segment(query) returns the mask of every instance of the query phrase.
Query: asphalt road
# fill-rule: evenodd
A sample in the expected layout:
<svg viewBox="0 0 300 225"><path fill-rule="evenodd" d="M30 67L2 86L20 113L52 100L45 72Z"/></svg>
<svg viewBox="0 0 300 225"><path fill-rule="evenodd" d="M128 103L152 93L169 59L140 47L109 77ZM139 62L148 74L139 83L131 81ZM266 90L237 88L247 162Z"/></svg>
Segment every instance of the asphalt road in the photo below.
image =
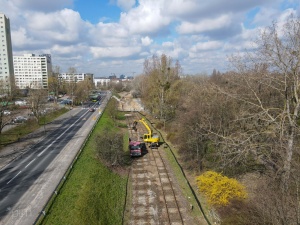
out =
<svg viewBox="0 0 300 225"><path fill-rule="evenodd" d="M84 140L83 133L87 134L93 125L92 117L98 116L100 113L100 109L97 109L94 113L85 108L77 109L77 113L65 119L57 129L45 134L48 135L40 142L32 147L24 154L0 170L0 224L14 224L18 223L23 224L28 224L24 220L30 218L28 221L32 221L42 209L43 204L40 203L40 199L43 198L44 203L48 199L48 195L54 191L52 190L45 190L55 187L59 180L56 174L63 174L69 165L63 165L62 169L57 172L53 171L62 164L69 164L71 161L70 156L66 156L62 159L63 155L67 154L63 151L69 151L71 156L71 157L75 156L81 145L77 143L80 139ZM31 195L32 195L32 201L34 200L38 202L40 206L35 208L31 205L29 208ZM52 179L49 173L46 178L44 174L52 171L57 177ZM38 192L42 187L44 190L37 201L36 197ZM87 127L85 131L79 132L83 127ZM40 185L41 182L45 183L47 187ZM76 146L70 146L70 143L76 143ZM50 166L56 160L56 166ZM51 184L52 182L52 187L46 184L47 182ZM32 191L35 184L37 186L34 191ZM69 145L68 150L66 150L66 145ZM60 163L56 158L61 158ZM30 189L31 193L29 195L28 193ZM43 178L43 181L38 180Z"/></svg>

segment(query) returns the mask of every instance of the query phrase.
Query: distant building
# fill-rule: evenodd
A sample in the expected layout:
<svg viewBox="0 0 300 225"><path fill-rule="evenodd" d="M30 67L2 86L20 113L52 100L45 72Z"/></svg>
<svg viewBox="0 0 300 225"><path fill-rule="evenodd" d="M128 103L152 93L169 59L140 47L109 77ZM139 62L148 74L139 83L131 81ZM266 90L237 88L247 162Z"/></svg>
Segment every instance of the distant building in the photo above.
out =
<svg viewBox="0 0 300 225"><path fill-rule="evenodd" d="M102 77L98 77L94 78L94 81L95 87L104 86L106 86L110 84L115 84L121 82L129 82L133 80L135 78L131 76L129 77L128 77L124 75L120 75L118 79L117 76L113 75L114 76Z"/></svg>
<svg viewBox="0 0 300 225"><path fill-rule="evenodd" d="M90 73L62 73L58 76L66 82L68 83L69 82L75 82L75 83L86 80L87 79L89 79L93 84L94 76L94 75Z"/></svg>
<svg viewBox="0 0 300 225"><path fill-rule="evenodd" d="M0 51L0 79L1 83L0 86L0 91L3 92L11 92L11 89L15 82L14 79L14 70L13 63L12 46L11 39L10 22L8 18L2 13L0 13L0 44L1 42ZM5 93L0 93L0 94L4 94Z"/></svg>
<svg viewBox="0 0 300 225"><path fill-rule="evenodd" d="M48 89L48 77L52 74L52 70L51 55L49 54L45 54L37 56L34 54L25 54L22 56L14 56L13 58L15 77L15 83L18 88L23 89L31 88L32 89Z"/></svg>
<svg viewBox="0 0 300 225"><path fill-rule="evenodd" d="M106 86L110 83L111 79L107 77L97 77L99 78L94 78L94 81L95 87L104 86Z"/></svg>
<svg viewBox="0 0 300 225"><path fill-rule="evenodd" d="M115 75L110 75L112 76L107 77L112 80L113 79L117 79L117 76Z"/></svg>

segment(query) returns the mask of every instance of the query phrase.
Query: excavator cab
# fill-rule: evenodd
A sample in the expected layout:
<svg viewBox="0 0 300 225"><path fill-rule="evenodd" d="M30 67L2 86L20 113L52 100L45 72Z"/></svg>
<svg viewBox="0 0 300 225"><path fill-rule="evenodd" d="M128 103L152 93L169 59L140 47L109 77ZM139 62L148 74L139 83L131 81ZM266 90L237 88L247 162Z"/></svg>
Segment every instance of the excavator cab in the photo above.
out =
<svg viewBox="0 0 300 225"><path fill-rule="evenodd" d="M150 137L150 135L148 134L144 134L143 136L143 140L148 140Z"/></svg>

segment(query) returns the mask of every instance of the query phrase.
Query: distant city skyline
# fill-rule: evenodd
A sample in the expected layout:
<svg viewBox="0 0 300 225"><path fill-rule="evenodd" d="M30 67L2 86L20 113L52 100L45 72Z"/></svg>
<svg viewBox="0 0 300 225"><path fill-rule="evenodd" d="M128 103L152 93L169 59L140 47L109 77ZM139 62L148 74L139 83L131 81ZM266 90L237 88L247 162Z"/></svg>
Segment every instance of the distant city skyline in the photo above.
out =
<svg viewBox="0 0 300 225"><path fill-rule="evenodd" d="M108 76L113 73L117 75L137 75L142 73L144 60L155 55L165 54L171 57L174 61L179 60L184 74L212 73L213 69L223 72L229 70L228 56L238 52L253 48L252 42L257 36L259 29L269 26L276 20L279 26L292 14L299 17L300 13L300 0L294 0L213 0L204 2L197 0L105 0L97 2L92 0L56 0L50 1L32 0L28 1L12 0L0 0L0 12L4 13L10 20L13 55L31 54L51 54L53 66L59 66L62 72L67 72L70 67L75 68L78 73L93 73L95 77Z"/></svg>

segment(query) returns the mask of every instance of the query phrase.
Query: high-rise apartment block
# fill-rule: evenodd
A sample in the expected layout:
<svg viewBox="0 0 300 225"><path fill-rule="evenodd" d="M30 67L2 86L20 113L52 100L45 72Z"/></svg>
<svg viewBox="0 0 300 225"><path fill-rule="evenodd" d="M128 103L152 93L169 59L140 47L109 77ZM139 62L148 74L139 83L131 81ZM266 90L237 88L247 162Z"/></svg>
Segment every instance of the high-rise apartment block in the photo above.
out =
<svg viewBox="0 0 300 225"><path fill-rule="evenodd" d="M18 88L23 89L28 89L26 88L35 89L48 89L48 79L52 72L51 54L45 54L37 56L34 54L25 54L22 56L14 56L13 61L15 77L15 83Z"/></svg>
<svg viewBox="0 0 300 225"><path fill-rule="evenodd" d="M10 23L9 19L2 13L0 13L0 93L1 95L11 91L12 87L13 85L14 87L14 71L13 62L12 47L11 40Z"/></svg>

